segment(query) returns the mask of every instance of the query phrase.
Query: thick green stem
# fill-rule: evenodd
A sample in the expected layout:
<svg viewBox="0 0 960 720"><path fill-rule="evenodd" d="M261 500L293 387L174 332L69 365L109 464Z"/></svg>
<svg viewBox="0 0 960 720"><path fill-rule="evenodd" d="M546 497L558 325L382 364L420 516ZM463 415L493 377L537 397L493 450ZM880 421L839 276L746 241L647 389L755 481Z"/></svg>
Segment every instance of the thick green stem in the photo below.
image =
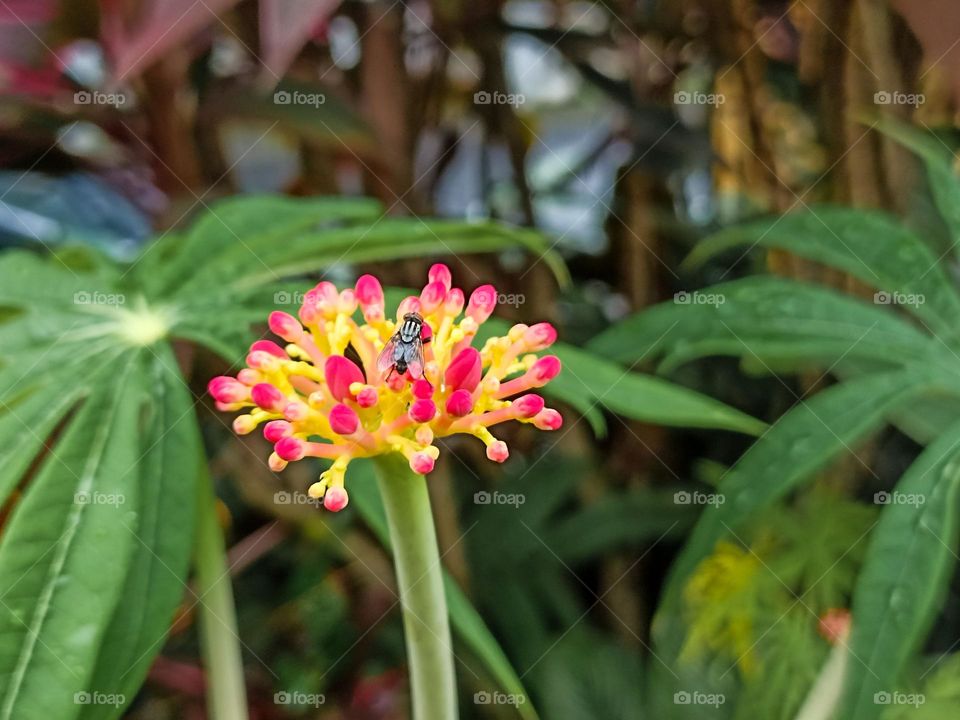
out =
<svg viewBox="0 0 960 720"><path fill-rule="evenodd" d="M216 511L216 504L210 479L205 473L199 482L199 514L195 554L196 590L199 595L199 617L200 639L204 665L206 669L208 715L213 720L248 720L247 705L241 653L229 569L227 565L224 539Z"/></svg>
<svg viewBox="0 0 960 720"><path fill-rule="evenodd" d="M391 455L377 459L379 488L387 516L402 606L413 708L413 720L457 720L457 699L452 647L439 553L426 483L424 477L413 474L401 456Z"/></svg>

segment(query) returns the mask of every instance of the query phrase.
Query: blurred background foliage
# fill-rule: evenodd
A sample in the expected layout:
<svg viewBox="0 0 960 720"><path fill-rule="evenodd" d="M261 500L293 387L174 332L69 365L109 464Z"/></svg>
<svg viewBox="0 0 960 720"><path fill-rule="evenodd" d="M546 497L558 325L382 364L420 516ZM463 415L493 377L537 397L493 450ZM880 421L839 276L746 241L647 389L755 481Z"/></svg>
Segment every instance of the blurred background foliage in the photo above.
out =
<svg viewBox="0 0 960 720"><path fill-rule="evenodd" d="M953 352L956 315L919 317L908 332L874 314L849 327L889 329L888 337L824 326L829 318L867 312L798 288L788 299L793 310L822 309L811 326L762 286L746 285L733 322L757 351L695 347L711 330L695 305L639 312L684 291L763 272L869 300L881 286L836 257L852 245L876 279L900 247L896 228L859 215L781 225L736 225L768 213L803 212L824 203L894 212L955 285L958 219L954 156L960 71L960 8L946 0L696 0L627 2L238 0L6 0L0 4L0 238L4 246L62 250L81 242L122 263L157 245L136 279L200 291L230 283L232 268L217 261L239 251L229 237L196 267L171 253L191 222L220 198L251 193L376 197L388 214L368 254L340 263L338 251L304 268L347 283L363 268L397 287L414 286L434 257L448 254L455 276L487 280L524 301L498 310L505 320L552 320L564 340L632 370L663 370L672 380L770 423L838 377L859 378L915 352L937 354L908 333L918 323ZM795 718L836 642L822 624L831 611L849 607L879 513L872 494L889 489L955 415L956 401L900 412L889 428L851 433L853 449L810 469L812 482L789 489L679 572L674 564L703 506L676 502L675 492L711 493L751 443L747 434L658 426L660 411L597 391L568 411L561 444L516 430L516 454L502 475L485 466L476 447L458 443L430 477L441 548L450 575L478 609L544 719L613 720L659 717ZM403 718L407 707L400 617L391 612L390 560L357 506L336 517L275 498L306 486L316 468L294 468L277 477L249 458L266 454L259 438L236 439L202 402L200 419L229 541L253 717ZM939 599L915 625L938 630L903 658L903 683L926 694L923 708L859 706L856 717L955 717L960 705L954 650L960 637L958 586L950 563L940 563ZM203 679L191 605L185 602L128 718L203 718ZM225 356L241 357L245 327L229 338L226 317L254 322L279 286L189 331ZM486 665L457 645L464 717L516 717L513 707L473 705L468 697L497 685ZM548 241L483 241L456 225L419 228L418 216L539 229ZM175 349L197 399L206 379L227 369L224 358L181 342ZM275 705L274 692L297 689L327 694L320 710ZM725 693L720 707L675 704L674 687ZM474 493L493 489L526 497L518 507L476 504ZM956 495L948 494L943 546L955 554ZM740 239L720 233L697 263L681 263L702 238L733 226ZM265 209L237 220L236 236L275 218ZM890 384L863 385L879 403ZM546 248L565 261L573 282L557 283L564 271ZM712 104L687 102L698 94L724 98ZM686 416L671 424L711 428ZM198 278L178 286L177 268ZM589 359L576 374L592 380ZM889 102L897 93L923 102Z"/></svg>

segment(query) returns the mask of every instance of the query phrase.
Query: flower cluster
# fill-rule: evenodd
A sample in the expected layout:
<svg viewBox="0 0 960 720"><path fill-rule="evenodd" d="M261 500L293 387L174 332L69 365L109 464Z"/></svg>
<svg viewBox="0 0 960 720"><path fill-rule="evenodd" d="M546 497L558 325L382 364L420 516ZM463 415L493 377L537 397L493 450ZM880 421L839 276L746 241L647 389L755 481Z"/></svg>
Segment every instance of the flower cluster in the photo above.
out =
<svg viewBox="0 0 960 720"><path fill-rule="evenodd" d="M561 365L556 355L536 356L556 340L556 332L550 324L514 325L506 336L488 339L480 351L472 345L480 325L492 314L498 293L490 284L477 288L466 301L463 291L451 286L451 272L441 263L429 269L429 281L419 296L406 297L399 305L395 321L386 317L382 285L371 274L358 278L355 288L339 291L331 282L321 282L306 295L297 317L280 311L269 316L269 328L287 344L283 347L265 339L252 344L244 368L235 377L219 376L209 382L209 391L221 411L247 410L232 423L237 434L248 434L263 423L263 436L275 446L268 463L275 472L304 457L326 458L333 463L308 490L311 497L322 498L326 509L336 512L347 505L344 474L351 459L400 452L416 474L430 473L439 454L434 439L459 433L471 434L485 442L487 458L501 463L508 458L507 444L493 436L489 427L512 419L532 424L543 430L556 430L562 425L561 415L530 390L541 387L559 373ZM411 312L422 318L423 364L400 373L396 367L378 371L378 357ZM345 355L351 347L359 364Z"/></svg>

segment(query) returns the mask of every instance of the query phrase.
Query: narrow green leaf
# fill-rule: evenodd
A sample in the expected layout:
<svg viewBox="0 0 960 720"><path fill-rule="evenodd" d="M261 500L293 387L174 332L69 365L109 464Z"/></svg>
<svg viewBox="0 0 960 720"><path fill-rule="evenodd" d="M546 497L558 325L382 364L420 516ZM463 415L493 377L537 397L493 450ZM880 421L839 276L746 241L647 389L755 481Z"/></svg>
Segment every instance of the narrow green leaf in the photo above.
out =
<svg viewBox="0 0 960 720"><path fill-rule="evenodd" d="M877 717L876 693L897 691L904 670L913 653L919 649L939 610L953 572L958 544L958 518L960 495L960 425L954 424L926 448L898 483L871 536L866 558L854 592L852 634L849 642L851 657L848 670L843 716L852 720L867 720Z"/></svg>

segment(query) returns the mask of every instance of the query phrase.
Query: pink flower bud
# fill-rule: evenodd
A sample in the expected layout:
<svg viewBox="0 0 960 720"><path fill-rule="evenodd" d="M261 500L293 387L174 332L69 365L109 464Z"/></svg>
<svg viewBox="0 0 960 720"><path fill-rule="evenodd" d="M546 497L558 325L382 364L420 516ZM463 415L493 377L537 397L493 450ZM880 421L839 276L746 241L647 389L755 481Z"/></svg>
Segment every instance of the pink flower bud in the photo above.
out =
<svg viewBox="0 0 960 720"><path fill-rule="evenodd" d="M350 360L343 356L337 355L332 355L326 360L324 369L326 381L331 393L339 402L351 397L349 388L353 382L364 383L364 377L362 371Z"/></svg>
<svg viewBox="0 0 960 720"><path fill-rule="evenodd" d="M208 384L208 391L213 398L219 402L226 403L233 403L245 401L249 399L249 388L234 378L226 376L219 376L212 379Z"/></svg>
<svg viewBox="0 0 960 720"><path fill-rule="evenodd" d="M497 440L489 445L486 450L487 457L491 460L500 463L505 462L509 456L509 451L505 441Z"/></svg>
<svg viewBox="0 0 960 720"><path fill-rule="evenodd" d="M265 352L277 357L284 359L288 358L286 351L273 341L267 340L258 340L251 345L250 352Z"/></svg>
<svg viewBox="0 0 960 720"><path fill-rule="evenodd" d="M409 465L412 471L418 474L423 475L427 474L433 470L435 465L435 461L431 456L424 452L418 452L410 457Z"/></svg>
<svg viewBox="0 0 960 720"><path fill-rule="evenodd" d="M268 324L272 332L288 342L295 342L300 339L303 333L303 329L299 321L291 315L287 313L279 311L273 311L268 318Z"/></svg>
<svg viewBox="0 0 960 720"><path fill-rule="evenodd" d="M559 358L553 355L549 355L540 358L535 362L530 371L532 377L537 383L544 384L558 375L561 369L561 362Z"/></svg>
<svg viewBox="0 0 960 720"><path fill-rule="evenodd" d="M272 412L280 413L287 403L286 399L279 389L268 383L259 383L251 389L251 396L254 403L263 409Z"/></svg>
<svg viewBox="0 0 960 720"><path fill-rule="evenodd" d="M295 437L283 437L274 446L275 453L281 458L286 461L297 461L303 458L305 454L305 444L303 440Z"/></svg>
<svg viewBox="0 0 960 720"><path fill-rule="evenodd" d="M475 390L481 379L482 363L479 351L472 347L466 347L451 361L444 375L445 386L454 390L465 389L471 392Z"/></svg>
<svg viewBox="0 0 960 720"><path fill-rule="evenodd" d="M419 399L428 399L432 397L434 392L434 387L430 382L422 378L415 381L412 386L412 392L414 396Z"/></svg>
<svg viewBox="0 0 960 720"><path fill-rule="evenodd" d="M264 426L263 431L264 438L271 443L276 443L281 439L292 433L292 427L290 423L284 420L274 420L269 422Z"/></svg>
<svg viewBox="0 0 960 720"><path fill-rule="evenodd" d="M542 322L529 327L524 333L523 338L528 350L534 352L545 349L554 343L557 338L557 333L554 327L550 323Z"/></svg>
<svg viewBox="0 0 960 720"><path fill-rule="evenodd" d="M448 290L444 304L444 312L449 315L454 317L460 314L463 309L465 301L463 291L458 288Z"/></svg>
<svg viewBox="0 0 960 720"><path fill-rule="evenodd" d="M559 412L554 409L548 408L543 408L534 418L534 424L538 429L552 431L559 429L563 423L563 419Z"/></svg>
<svg viewBox="0 0 960 720"><path fill-rule="evenodd" d="M451 288L452 280L452 275L449 267L441 263L432 265L428 272L428 278L429 282L442 284L447 291Z"/></svg>
<svg viewBox="0 0 960 720"><path fill-rule="evenodd" d="M384 295L382 287L378 279L372 275L366 274L357 279L355 293L365 319L369 322L376 322L384 319Z"/></svg>
<svg viewBox="0 0 960 720"><path fill-rule="evenodd" d="M411 405L409 409L409 416L414 422L423 423L428 422L434 418L436 414L436 405L431 399L417 399Z"/></svg>
<svg viewBox="0 0 960 720"><path fill-rule="evenodd" d="M438 309L445 300L447 287L441 282L431 282L425 286L420 296L420 302L423 314L428 314L432 313Z"/></svg>
<svg viewBox="0 0 960 720"><path fill-rule="evenodd" d="M280 472L285 469L288 463L280 457L274 452L270 454L268 461L268 465L271 471L276 472Z"/></svg>
<svg viewBox="0 0 960 720"><path fill-rule="evenodd" d="M308 406L304 403L299 401L295 401L287 404L281 412L286 420L293 422L305 420L309 415L310 411Z"/></svg>
<svg viewBox="0 0 960 720"><path fill-rule="evenodd" d="M328 281L320 281L312 290L308 292L304 302L310 302L320 307L335 306L339 298L337 290L334 284Z"/></svg>
<svg viewBox="0 0 960 720"><path fill-rule="evenodd" d="M251 387L262 380L260 373L255 370L248 368L244 368L237 373L237 380L246 386Z"/></svg>
<svg viewBox="0 0 960 720"><path fill-rule="evenodd" d="M358 405L362 408L369 408L375 406L378 401L378 393L376 389L372 387L366 387L357 394L356 398Z"/></svg>
<svg viewBox="0 0 960 720"><path fill-rule="evenodd" d="M421 338L425 344L427 342L432 338L433 334L432 329L428 323L424 322L421 328Z"/></svg>
<svg viewBox="0 0 960 720"><path fill-rule="evenodd" d="M517 413L519 417L526 418L530 418L535 416L543 409L545 404L543 398L535 394L529 394L520 397L511 402L511 406Z"/></svg>
<svg viewBox="0 0 960 720"><path fill-rule="evenodd" d="M250 415L240 415L235 418L232 424L234 432L239 435L246 435L252 432L255 428L257 423Z"/></svg>
<svg viewBox="0 0 960 720"><path fill-rule="evenodd" d="M330 425L334 432L340 435L351 435L356 432L359 426L359 419L355 412L349 407L341 403L336 405L330 410L329 417Z"/></svg>
<svg viewBox="0 0 960 720"><path fill-rule="evenodd" d="M487 320L492 313L497 301L497 292L493 285L482 285L474 290L471 294L466 311L466 315L472 319L478 324L481 324Z"/></svg>
<svg viewBox="0 0 960 720"><path fill-rule="evenodd" d="M407 313L421 313L421 307L420 298L413 296L408 296L399 303L397 311L397 320L400 321Z"/></svg>
<svg viewBox="0 0 960 720"><path fill-rule="evenodd" d="M356 295L352 289L344 289L339 295L337 307L337 311L342 314L348 315L352 315L357 308L358 302Z"/></svg>
<svg viewBox="0 0 960 720"><path fill-rule="evenodd" d="M470 392L464 389L460 389L453 392L448 398L446 404L446 414L456 417L463 417L469 414L473 408L473 401Z"/></svg>
<svg viewBox="0 0 960 720"><path fill-rule="evenodd" d="M339 512L347 506L349 499L347 492L343 487L336 486L328 489L324 495L324 506L328 511L335 512Z"/></svg>

